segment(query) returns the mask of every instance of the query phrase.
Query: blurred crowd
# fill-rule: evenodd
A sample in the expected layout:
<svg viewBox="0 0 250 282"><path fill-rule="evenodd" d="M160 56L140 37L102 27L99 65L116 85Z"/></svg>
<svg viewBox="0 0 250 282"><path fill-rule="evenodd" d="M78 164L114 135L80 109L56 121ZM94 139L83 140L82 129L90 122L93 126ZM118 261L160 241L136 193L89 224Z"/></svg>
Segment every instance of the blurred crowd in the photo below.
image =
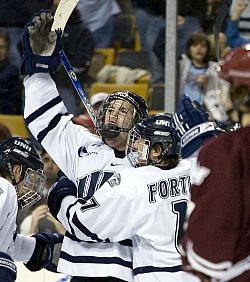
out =
<svg viewBox="0 0 250 282"><path fill-rule="evenodd" d="M100 60L95 55L97 49L114 48L116 55L120 49L133 50L140 52L146 52L149 69L149 86L158 83L164 83L165 45L165 29L167 22L165 17L166 9L166 1L126 0L106 0L90 1L80 0L69 20L63 34L63 40L64 50L75 71L87 92L97 77L92 74L99 68ZM183 0L178 3L177 25L178 77L178 93L176 93L177 106L184 94L189 95L192 99L197 100L207 108L213 118L220 122L225 123L232 119L231 112L232 106L227 95L228 84L216 76L216 56L213 29L218 10L222 0L205 0L199 1ZM42 9L48 9L54 12L60 0L32 1L23 1L14 0L10 1L1 1L0 8L0 114L10 114L21 115L23 111L23 91L22 78L19 74L19 69L22 56L22 46L21 37L24 27L31 15ZM219 42L222 58L232 48L242 45L250 40L248 32L250 23L249 18L250 8L247 0L234 0L232 5L222 25L219 37ZM73 87L62 66L53 76L56 83L69 112L77 115L82 114L84 110L77 95L68 94L74 92ZM125 25L121 20L121 16L131 16L135 17L136 22L135 29L136 35L125 32Z"/></svg>

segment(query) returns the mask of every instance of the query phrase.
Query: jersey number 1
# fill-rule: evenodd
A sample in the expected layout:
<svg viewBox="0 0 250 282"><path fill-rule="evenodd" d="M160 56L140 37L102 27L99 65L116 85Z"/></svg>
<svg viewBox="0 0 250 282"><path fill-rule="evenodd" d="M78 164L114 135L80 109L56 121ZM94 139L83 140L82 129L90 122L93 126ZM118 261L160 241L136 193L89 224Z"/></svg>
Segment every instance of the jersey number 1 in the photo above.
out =
<svg viewBox="0 0 250 282"><path fill-rule="evenodd" d="M176 221L175 238L175 247L178 253L180 253L178 246L183 236L183 227L185 220L185 218L187 207L188 202L185 200L179 200L181 201L176 201L172 202L172 212L176 215L177 219Z"/></svg>

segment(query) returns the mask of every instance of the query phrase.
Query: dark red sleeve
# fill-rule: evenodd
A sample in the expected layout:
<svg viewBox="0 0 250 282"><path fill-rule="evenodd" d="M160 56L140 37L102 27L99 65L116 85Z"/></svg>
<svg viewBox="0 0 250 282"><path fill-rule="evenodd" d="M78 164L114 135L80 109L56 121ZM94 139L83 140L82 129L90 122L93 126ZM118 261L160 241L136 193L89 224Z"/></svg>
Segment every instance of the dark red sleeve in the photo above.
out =
<svg viewBox="0 0 250 282"><path fill-rule="evenodd" d="M246 257L250 254L250 213L249 209L250 203L250 128L245 129L241 129L233 133L229 133L216 139L204 146L199 155L198 160L198 167L194 170L197 175L205 168L209 169L209 174L206 176L201 184L192 185L191 192L191 199L195 207L189 219L188 226L184 237L183 244L187 257L197 255L197 266L204 259L202 263L210 268L211 273L219 267L218 263L229 261L234 264ZM189 248L192 244L192 250Z"/></svg>

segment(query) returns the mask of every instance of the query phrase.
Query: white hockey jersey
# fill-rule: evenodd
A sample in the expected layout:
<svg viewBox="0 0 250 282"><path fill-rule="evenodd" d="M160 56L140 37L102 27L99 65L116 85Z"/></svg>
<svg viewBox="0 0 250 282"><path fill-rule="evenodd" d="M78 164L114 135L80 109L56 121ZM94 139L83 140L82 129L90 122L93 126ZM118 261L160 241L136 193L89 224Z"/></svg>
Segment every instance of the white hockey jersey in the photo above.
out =
<svg viewBox="0 0 250 282"><path fill-rule="evenodd" d="M119 172L109 179L95 194L91 199L87 201L71 196L64 198L58 217L70 233L81 240L107 241L116 242L128 238L132 238L133 244L133 272L136 281L150 282L155 281L189 281L189 275L181 271L181 259L178 247L178 242L181 236L180 232L184 220L190 192L190 169L191 165L189 161L183 160L176 168L169 170L165 170L152 166L136 168L127 168Z"/></svg>
<svg viewBox="0 0 250 282"><path fill-rule="evenodd" d="M16 234L16 220L18 208L16 191L13 185L8 181L4 178L0 177L0 251L4 252L10 255L14 261L18 261L27 262L32 255L35 247L35 238L30 237L19 234Z"/></svg>
<svg viewBox="0 0 250 282"><path fill-rule="evenodd" d="M117 171L130 165L124 153L118 152L103 143L99 137L90 133L84 127L71 123L72 115L68 115L65 107L60 97L55 84L49 74L35 74L30 77L26 77L24 82L25 88L25 105L24 116L27 124L31 132L38 140L68 178L78 186L78 196L85 199L90 198L99 187ZM99 277L110 276L117 277L124 280L133 281L132 268L132 263L131 259L132 255L131 241L126 241L119 243L96 243L80 242L73 236L67 233L64 239L62 247L62 253L59 264L59 271L75 276Z"/></svg>

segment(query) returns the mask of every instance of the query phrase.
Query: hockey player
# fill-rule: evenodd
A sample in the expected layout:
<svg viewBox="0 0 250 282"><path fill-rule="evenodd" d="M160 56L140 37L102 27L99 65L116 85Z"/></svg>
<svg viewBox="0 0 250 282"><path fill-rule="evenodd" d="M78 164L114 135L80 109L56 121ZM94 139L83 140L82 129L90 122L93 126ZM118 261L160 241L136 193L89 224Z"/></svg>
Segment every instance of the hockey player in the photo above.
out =
<svg viewBox="0 0 250 282"><path fill-rule="evenodd" d="M130 165L124 153L128 134L134 123L147 116L147 108L143 99L135 94L127 91L116 92L109 95L100 108L97 120L97 131L101 137L91 134L87 129L72 123L72 115L68 115L67 111L51 78L49 72L53 72L60 62L59 52L61 39L60 34L50 31L53 20L52 14L43 12L36 16L26 26L23 39L24 59L20 73L28 75L24 80L25 92L25 110L24 115L27 124L32 133L38 140L64 173L78 188L77 197L85 199L90 198L97 189L117 171ZM108 277L116 277L128 281L132 281L131 245L129 241L113 244L109 242L105 243L91 244L78 241L76 237L66 233L63 244L58 270L74 276L82 277L81 281L93 281L88 277L95 277L94 281ZM49 56L42 55L51 52Z"/></svg>
<svg viewBox="0 0 250 282"><path fill-rule="evenodd" d="M170 126L172 114L159 114L145 119L136 125L130 132L126 152L131 163L135 168L127 168L118 172L107 181L94 195L90 200L85 201L76 197L77 189L72 182L62 177L50 190L48 198L48 205L52 214L60 220L71 234L82 240L92 240L97 242L106 241L112 241L116 242L131 237L133 242L133 272L135 281L149 282L154 281L189 281L189 276L181 271L181 259L178 247L178 242L181 236L180 230L185 217L185 213L188 202L190 183L189 175L190 171L190 162L185 160L180 161L178 139Z"/></svg>
<svg viewBox="0 0 250 282"><path fill-rule="evenodd" d="M185 270L192 272L204 281L228 281L241 282L250 281L250 191L249 187L250 179L250 85L250 46L246 45L230 51L220 64L219 75L231 83L230 94L235 108L238 112L239 120L243 127L234 132L227 133L214 139L203 147L199 153L198 162L196 169L196 174L193 179L194 183L191 192L191 199L194 205L185 235L183 245L185 252L183 259L185 266Z"/></svg>
<svg viewBox="0 0 250 282"><path fill-rule="evenodd" d="M6 253L15 261L21 261L25 263L26 267L32 271L37 271L45 267L50 267L50 271L56 269L52 263L54 245L58 243L62 242L62 236L42 233L35 234L31 237L22 235L16 233L16 219L18 208L22 209L31 205L41 198L41 193L45 179L43 172L43 164L40 157L35 148L30 142L18 137L13 137L4 141L0 145L0 227L0 251Z"/></svg>

